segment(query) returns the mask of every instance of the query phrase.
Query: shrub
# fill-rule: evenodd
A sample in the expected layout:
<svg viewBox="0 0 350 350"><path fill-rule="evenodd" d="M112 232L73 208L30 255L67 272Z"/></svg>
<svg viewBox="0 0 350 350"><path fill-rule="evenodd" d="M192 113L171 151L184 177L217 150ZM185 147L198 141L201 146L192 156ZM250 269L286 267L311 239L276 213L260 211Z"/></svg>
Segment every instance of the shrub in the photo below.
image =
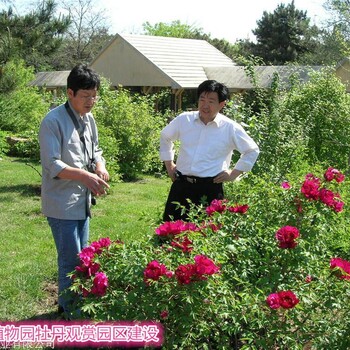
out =
<svg viewBox="0 0 350 350"><path fill-rule="evenodd" d="M118 145L118 149L115 156L117 159L121 175L123 179L134 179L139 174L154 171L158 171L163 166L159 159L159 140L160 128L164 123L162 118L154 112L153 99L148 97L137 95L133 95L125 89L120 88L115 91L110 90L107 82L103 82L100 91L101 98L94 111L98 125L102 125L106 128L110 129Z"/></svg>
<svg viewBox="0 0 350 350"><path fill-rule="evenodd" d="M290 74L288 90L281 82L278 75L275 76L270 89L266 90L256 87L254 91L254 100L249 100L246 94L242 96L234 96L234 109L230 103L226 112L235 119L245 124L246 129L260 147L261 153L253 170L255 174L271 173L278 176L283 176L287 170L297 171L301 162L331 164L340 168L348 167L349 147L348 136L350 132L350 100L344 86L334 74L335 73L324 70L319 72L311 72L309 82L300 82L295 75ZM258 78L252 75L253 84Z"/></svg>
<svg viewBox="0 0 350 350"><path fill-rule="evenodd" d="M165 338L164 349L271 349L275 348L300 349L306 346L317 349L345 349L349 344L348 335L350 323L346 316L350 311L350 305L347 301L350 291L349 281L350 257L349 252L344 250L333 250L332 241L337 239L339 231L345 230L347 217L343 212L344 198L339 194L341 186L348 193L347 184L341 172L333 168L328 168L326 176L319 177L310 173L298 181L294 179L275 184L253 176L248 180L233 184L236 195L226 200L214 200L209 207L193 207L190 216L190 222L168 222L161 224L150 238L126 244L117 240L102 239L93 243L80 254L81 264L72 274L73 282L72 290L82 295L78 305L85 316L98 320L152 320L162 322L165 328Z"/></svg>
<svg viewBox="0 0 350 350"><path fill-rule="evenodd" d="M16 85L0 94L0 129L12 132L13 133L22 133L28 131L37 131L39 127L40 122L49 109L49 103L47 95L38 91L35 87L28 86L28 84L34 77L32 70L29 68L25 68L23 62L8 62L3 69L1 77L1 81L6 81L14 79Z"/></svg>

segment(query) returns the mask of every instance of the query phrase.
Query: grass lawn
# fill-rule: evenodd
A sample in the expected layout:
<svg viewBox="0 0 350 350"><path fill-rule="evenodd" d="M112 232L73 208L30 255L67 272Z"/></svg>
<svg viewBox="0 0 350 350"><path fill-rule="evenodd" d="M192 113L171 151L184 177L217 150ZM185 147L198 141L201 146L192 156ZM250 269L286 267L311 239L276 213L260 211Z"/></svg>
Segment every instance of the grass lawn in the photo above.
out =
<svg viewBox="0 0 350 350"><path fill-rule="evenodd" d="M32 163L26 159L10 158L2 158L0 162L0 218L1 222L0 231L0 320L14 321L37 318L52 318L56 309L56 281L57 273L56 252L53 239L45 217L41 214L40 191L40 164ZM126 242L153 233L155 226L159 223L168 191L171 183L166 177L160 178L145 176L138 181L126 183L112 183L108 195L97 200L97 205L93 208L90 229L90 241L108 236L112 239L121 239Z"/></svg>

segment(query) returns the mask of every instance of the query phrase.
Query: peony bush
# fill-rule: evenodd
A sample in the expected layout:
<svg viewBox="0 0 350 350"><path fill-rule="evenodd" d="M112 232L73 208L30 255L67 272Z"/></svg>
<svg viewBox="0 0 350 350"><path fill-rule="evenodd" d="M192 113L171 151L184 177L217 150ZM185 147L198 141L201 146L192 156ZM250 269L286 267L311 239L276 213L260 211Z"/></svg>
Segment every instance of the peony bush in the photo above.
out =
<svg viewBox="0 0 350 350"><path fill-rule="evenodd" d="M165 330L163 349L347 349L350 345L349 333L350 329L350 255L346 224L347 218L345 200L348 190L344 173L330 167L320 176L310 172L300 180L283 180L276 184L253 177L248 181L232 185L234 191L224 200L215 200L208 206L192 207L189 222L178 221L161 223L150 236L143 240L127 243L103 237L80 252L80 264L71 275L73 281L72 290L81 296L76 307L81 310L84 317L96 320L149 320L162 322Z"/></svg>

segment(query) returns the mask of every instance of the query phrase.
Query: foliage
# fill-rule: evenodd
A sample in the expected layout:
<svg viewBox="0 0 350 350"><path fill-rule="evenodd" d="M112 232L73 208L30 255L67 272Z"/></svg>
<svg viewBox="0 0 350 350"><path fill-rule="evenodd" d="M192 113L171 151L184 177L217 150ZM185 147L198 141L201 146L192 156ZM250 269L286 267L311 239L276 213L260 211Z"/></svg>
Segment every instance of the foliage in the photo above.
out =
<svg viewBox="0 0 350 350"><path fill-rule="evenodd" d="M4 156L5 155L9 152L9 145L7 141L6 142L7 134L7 133L3 131L0 130L0 157Z"/></svg>
<svg viewBox="0 0 350 350"><path fill-rule="evenodd" d="M192 207L190 223L178 222L163 223L155 230L156 234L144 241L125 244L119 240L111 242L106 238L94 242L80 254L81 264L72 274L73 282L72 290L84 296L77 302L85 316L97 320L152 320L162 322L165 328L165 349L271 349L276 348L301 349L307 346L313 349L344 349L349 346L348 333L350 325L346 316L350 311L347 299L350 292L349 273L340 268L330 269L330 260L335 257L349 260L349 239L345 228L349 216L319 194L327 189L334 194L342 191L342 198L335 196L333 200L340 201L349 195L349 186L338 170L329 167L325 178L309 174L303 179L289 179L281 185L253 176L247 181L233 183L229 201L213 201L209 207ZM275 292L284 297L294 295L293 301L287 298L282 304L286 309L271 304L271 297ZM293 245L282 247L280 240L282 236L291 243L291 238L286 234L290 226L301 234L293 236ZM309 180L316 185L319 197L310 198ZM338 242L339 233L344 234L345 242L335 250L333 242ZM334 174L341 176L338 181Z"/></svg>
<svg viewBox="0 0 350 350"><path fill-rule="evenodd" d="M109 83L103 82L100 92L101 98L98 104L95 106L94 111L98 125L103 125L105 129L109 129L115 139L117 147L113 158L117 160L121 176L124 180L133 179L139 174L143 172L159 171L162 166L158 156L159 134L161 128L165 122L162 117L154 112L153 105L154 99L136 94L132 95L126 90L121 88L113 91L109 89ZM103 148L103 140L101 144Z"/></svg>
<svg viewBox="0 0 350 350"><path fill-rule="evenodd" d="M242 96L238 95L234 96L225 113L244 125L247 131L259 145L261 152L257 162L253 169L253 173L260 174L271 173L273 178L281 178L287 170L298 170L300 164L331 163L340 168L348 167L349 147L348 139L349 131L349 115L350 101L343 85L332 71L322 70L318 72L309 70L309 81L305 82L300 81L297 73L293 73L294 66L289 66L291 74L288 79L283 82L277 73L273 78L270 89L263 89L256 86L259 77L254 69L254 63L246 65L246 74L251 78L252 84L257 87L253 91ZM289 89L285 89L287 83ZM233 161L237 160L237 155Z"/></svg>
<svg viewBox="0 0 350 350"><path fill-rule="evenodd" d="M37 131L42 117L46 114L49 109L49 105L48 96L43 93L39 93L35 87L28 86L28 84L33 78L33 73L31 68L25 68L23 61L11 61L6 64L2 71L1 80L4 91L0 96L0 129L19 134L28 131Z"/></svg>
<svg viewBox="0 0 350 350"><path fill-rule="evenodd" d="M290 4L286 5L282 3L277 6L273 13L264 12L262 18L257 21L257 28L252 31L256 38L256 43L251 42L249 45L251 54L261 57L268 64L277 65L281 65L287 62L296 62L301 54L308 52L314 52L317 48L319 30L315 25L310 27L310 18L307 17L306 11L302 11L295 8L293 0ZM247 50L247 42L241 42Z"/></svg>
<svg viewBox="0 0 350 350"><path fill-rule="evenodd" d="M327 10L330 12L331 16L329 17L328 24L329 26L334 27L340 32L347 43L349 43L350 37L349 25L350 23L350 0L327 0L326 5Z"/></svg>
<svg viewBox="0 0 350 350"><path fill-rule="evenodd" d="M290 92L284 102L284 107L282 113L289 114L293 123L300 125L300 137L304 140L306 148L306 157L311 163L316 162L332 163L341 168L345 168L348 164L350 152L349 136L350 132L350 99L343 84L335 77L333 72L326 71L319 73L311 73L311 79L307 84L303 85L297 84Z"/></svg>
<svg viewBox="0 0 350 350"><path fill-rule="evenodd" d="M148 22L143 23L143 29L146 35L159 36L169 37L182 38L187 38L189 39L194 38L197 34L202 32L202 29L194 27L193 25L184 24L179 21L180 20L176 20L168 24L161 22L152 25Z"/></svg>
<svg viewBox="0 0 350 350"><path fill-rule="evenodd" d="M2 40L6 39L6 50L0 59L0 64L3 64L14 58L23 58L28 66L33 66L37 70L41 69L49 64L50 58L54 55L61 44L62 36L68 28L69 23L69 19L61 16L57 19L54 15L57 5L53 0L46 0L39 3L38 7L33 11L22 16L15 14L11 6L7 11L3 10L0 14L0 37Z"/></svg>

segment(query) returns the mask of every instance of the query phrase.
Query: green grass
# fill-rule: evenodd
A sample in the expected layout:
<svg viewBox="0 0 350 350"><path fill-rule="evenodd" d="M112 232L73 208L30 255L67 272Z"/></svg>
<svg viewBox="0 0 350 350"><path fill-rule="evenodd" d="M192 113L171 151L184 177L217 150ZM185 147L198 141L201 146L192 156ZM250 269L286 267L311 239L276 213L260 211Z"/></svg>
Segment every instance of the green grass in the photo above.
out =
<svg viewBox="0 0 350 350"><path fill-rule="evenodd" d="M50 318L56 309L56 281L57 273L56 252L53 239L45 217L41 214L40 191L40 164L28 163L28 160L15 158L3 158L0 163L0 320L15 321L36 318ZM128 183L112 183L108 195L97 199L97 205L93 208L90 229L90 241L108 236L112 239L120 239L126 242L137 239L153 233L155 226L159 223L170 184L169 179L146 176L137 181Z"/></svg>

